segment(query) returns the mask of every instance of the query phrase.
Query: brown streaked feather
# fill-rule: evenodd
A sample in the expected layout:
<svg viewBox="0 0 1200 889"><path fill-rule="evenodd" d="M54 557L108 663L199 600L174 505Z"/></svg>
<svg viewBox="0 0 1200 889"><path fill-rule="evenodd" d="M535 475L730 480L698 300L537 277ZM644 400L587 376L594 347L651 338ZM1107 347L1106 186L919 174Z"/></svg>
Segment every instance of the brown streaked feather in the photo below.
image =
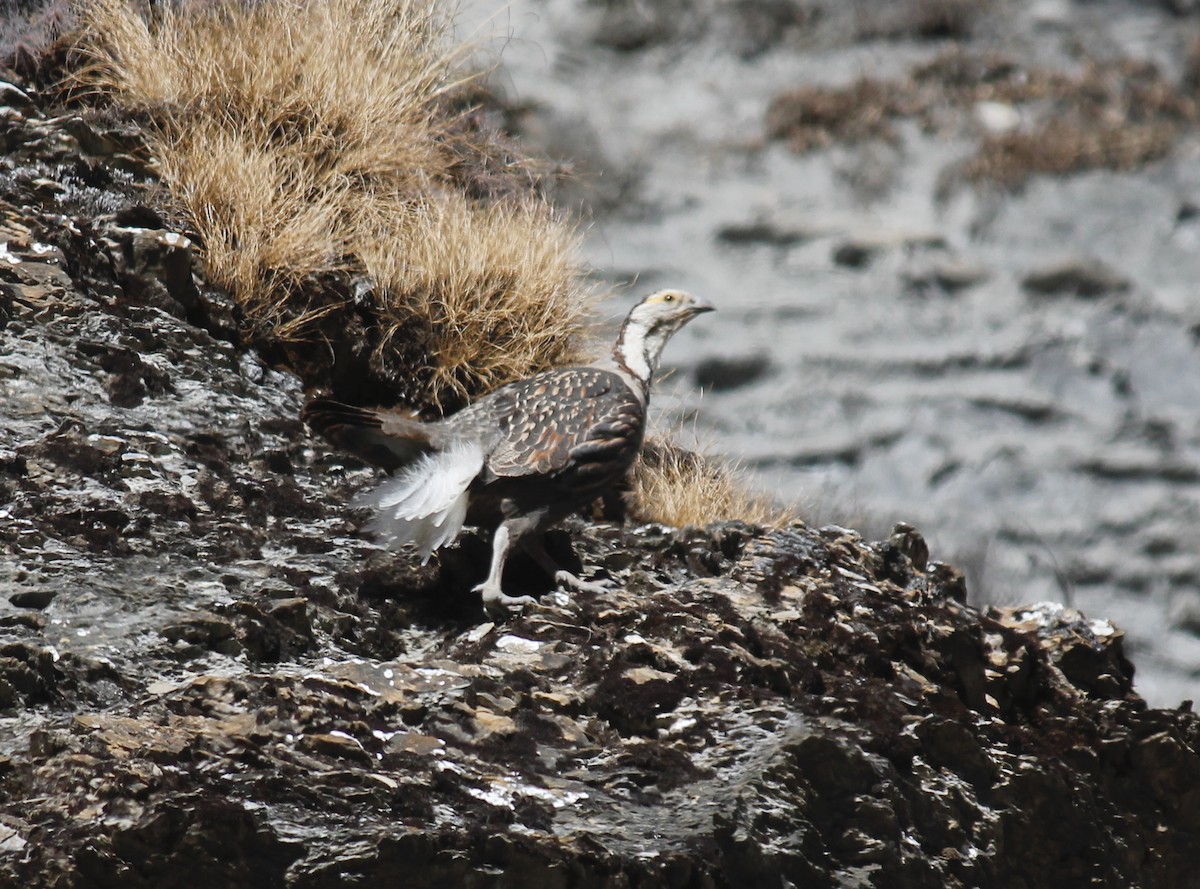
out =
<svg viewBox="0 0 1200 889"><path fill-rule="evenodd" d="M302 410L301 419L330 442L372 464L391 472L403 467L434 448L432 427L401 411L381 410L370 410L323 398L311 401Z"/></svg>
<svg viewBox="0 0 1200 889"><path fill-rule="evenodd" d="M642 412L634 394L620 377L606 370L593 368L568 368L547 372L505 388L507 414L503 418L504 430L487 461L487 468L494 476L510 478L529 475L547 476L573 471L577 461L573 453L582 446L609 441L611 458L619 459L626 446L635 450L640 444L640 423L629 420ZM580 453L581 462L598 462L602 449Z"/></svg>

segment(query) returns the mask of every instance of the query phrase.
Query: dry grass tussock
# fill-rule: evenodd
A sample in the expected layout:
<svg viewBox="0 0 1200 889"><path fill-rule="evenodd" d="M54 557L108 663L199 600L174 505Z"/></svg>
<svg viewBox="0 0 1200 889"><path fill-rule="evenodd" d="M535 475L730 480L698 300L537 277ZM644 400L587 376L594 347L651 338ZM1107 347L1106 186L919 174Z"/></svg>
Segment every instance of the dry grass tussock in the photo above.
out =
<svg viewBox="0 0 1200 889"><path fill-rule="evenodd" d="M151 121L150 142L161 176L190 217L203 245L210 279L234 292L255 330L288 341L332 335L320 318L346 310L347 301L314 284L330 273L367 274L372 281L370 314L377 323L376 365L389 363L388 352L404 339L405 374L422 382L404 396L434 404L454 404L483 389L574 358L592 301L576 266L577 233L537 198L528 178L498 197L467 197L482 190L462 181L465 156L489 152L488 144L475 144L454 103L471 79L461 63L466 51L451 42L443 4L430 0L228 0L158 4L149 14L124 0L82 0L83 50L90 61L78 75L83 85ZM410 333L421 340L415 368Z"/></svg>
<svg viewBox="0 0 1200 889"><path fill-rule="evenodd" d="M792 509L778 505L768 494L752 490L741 476L736 467L684 449L672 443L649 442L634 468L631 495L633 506L631 511L636 520L657 522L675 527L694 526L702 527L714 522L736 520L767 527L782 527L800 519Z"/></svg>
<svg viewBox="0 0 1200 889"><path fill-rule="evenodd" d="M496 204L482 212L459 194L449 193L408 211L404 250L397 249L387 213L361 223L370 234L362 239L360 256L377 281L386 281L393 298L384 312L387 336L424 336L435 390L464 395L480 387L488 389L535 369L571 361L581 343L590 303L575 282L575 233L566 227L547 224L550 211L539 203ZM420 306L421 329L410 323L413 305Z"/></svg>
<svg viewBox="0 0 1200 889"><path fill-rule="evenodd" d="M1029 121L1014 131L983 137L975 154L952 173L968 181L1016 187L1035 174L1065 174L1094 169L1135 170L1170 153L1182 131L1200 123L1194 80L1200 79L1200 48L1194 50L1181 83L1172 81L1151 64L1128 58L1084 64L1077 73L1026 67L1002 56L971 54L955 49L912 69L908 78L884 81L865 77L843 87L808 85L779 94L767 111L767 133L800 153L834 144L897 139L896 121L915 120L924 130L957 129L972 118L963 114L986 100L1022 107Z"/></svg>

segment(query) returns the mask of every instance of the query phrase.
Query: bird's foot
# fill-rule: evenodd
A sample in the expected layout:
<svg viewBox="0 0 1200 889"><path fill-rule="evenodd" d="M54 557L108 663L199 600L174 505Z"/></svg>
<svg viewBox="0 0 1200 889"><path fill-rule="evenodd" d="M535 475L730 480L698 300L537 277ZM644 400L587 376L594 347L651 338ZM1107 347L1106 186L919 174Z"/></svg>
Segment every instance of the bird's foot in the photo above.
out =
<svg viewBox="0 0 1200 889"><path fill-rule="evenodd" d="M580 592L595 594L600 594L612 590L615 585L612 580L587 581L566 570L559 570L554 573L554 580L558 586Z"/></svg>
<svg viewBox="0 0 1200 889"><path fill-rule="evenodd" d="M514 614L522 612L526 606L537 604L537 600L530 596L509 596L497 587L490 587L486 584L481 584L475 587L473 591L480 594L486 611L493 612L500 612L507 611Z"/></svg>

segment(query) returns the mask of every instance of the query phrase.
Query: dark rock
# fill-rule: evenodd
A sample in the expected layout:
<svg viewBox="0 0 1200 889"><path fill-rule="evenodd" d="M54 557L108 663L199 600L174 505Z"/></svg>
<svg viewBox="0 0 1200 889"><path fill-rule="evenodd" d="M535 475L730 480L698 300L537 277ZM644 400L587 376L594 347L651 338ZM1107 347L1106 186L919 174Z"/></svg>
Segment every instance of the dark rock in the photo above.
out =
<svg viewBox="0 0 1200 889"><path fill-rule="evenodd" d="M184 643L197 649L219 651L230 654L236 654L242 649L235 640L235 627L229 620L215 616L208 615L189 618L184 621L162 627L160 631L163 638L173 643Z"/></svg>
<svg viewBox="0 0 1200 889"><path fill-rule="evenodd" d="M285 886L284 872L302 853L302 844L281 840L260 809L256 811L239 802L212 795L181 796L168 803L147 806L130 822L115 830L111 836L81 848L77 861L78 875L91 886L111 885L115 879L125 886L170 889L198 885L220 886L232 889L268 889Z"/></svg>
<svg viewBox="0 0 1200 889"><path fill-rule="evenodd" d="M11 642L0 646L0 709L49 702L56 699L62 674L56 666L54 653L49 649L25 642Z"/></svg>
<svg viewBox="0 0 1200 889"><path fill-rule="evenodd" d="M1022 279L1022 286L1031 294L1042 296L1069 296L1092 298L1108 294L1128 291L1130 287L1129 280L1102 261L1090 257L1066 260L1029 273Z"/></svg>
<svg viewBox="0 0 1200 889"><path fill-rule="evenodd" d="M192 276L192 241L183 235L160 228L149 228L115 224L108 227L103 236L114 260L114 267L126 287L146 288L154 293L154 297L140 296L143 301L161 305L180 317L197 321L203 316L198 313L201 297ZM152 223L161 224L161 220L151 219Z"/></svg>
<svg viewBox="0 0 1200 889"><path fill-rule="evenodd" d="M0 448L0 472L15 476L25 475L27 467L26 459L23 455L11 450Z"/></svg>
<svg viewBox="0 0 1200 889"><path fill-rule="evenodd" d="M816 234L798 228L788 227L769 220L759 220L742 224L732 224L721 227L716 234L717 239L726 243L735 245L754 244L762 244L779 247L788 247L806 242L812 239Z"/></svg>
<svg viewBox="0 0 1200 889"><path fill-rule="evenodd" d="M1200 2L1197 0L1159 0L1160 4L1166 9L1178 16L1185 16L1194 15L1200 8Z"/></svg>
<svg viewBox="0 0 1200 889"><path fill-rule="evenodd" d="M10 603L17 607L41 610L49 606L57 595L57 591L46 589L16 592L9 596Z"/></svg>
<svg viewBox="0 0 1200 889"><path fill-rule="evenodd" d="M699 363L694 372L695 382L700 388L720 391L738 388L757 381L769 371L770 367L769 359L762 355L748 355L740 357L708 359Z"/></svg>
<svg viewBox="0 0 1200 889"><path fill-rule="evenodd" d="M856 241L850 241L838 245L833 249L832 259L838 265L858 269L865 268L880 248L880 245Z"/></svg>
<svg viewBox="0 0 1200 889"><path fill-rule="evenodd" d="M604 0L602 16L592 35L592 40L598 45L622 52L628 52L667 42L679 38L691 25L688 4L665 2L650 5L630 0Z"/></svg>

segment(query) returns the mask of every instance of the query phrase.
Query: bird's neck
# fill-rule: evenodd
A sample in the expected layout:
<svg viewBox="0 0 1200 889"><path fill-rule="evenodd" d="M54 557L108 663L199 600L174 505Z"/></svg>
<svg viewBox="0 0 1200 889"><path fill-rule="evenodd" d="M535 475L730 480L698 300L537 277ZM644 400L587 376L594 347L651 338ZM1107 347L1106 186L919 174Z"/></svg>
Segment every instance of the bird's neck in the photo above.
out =
<svg viewBox="0 0 1200 889"><path fill-rule="evenodd" d="M658 366L661 354L670 335L670 331L662 327L655 329L631 320L623 326L613 350L613 357L618 367L639 383L644 392L648 393L651 379Z"/></svg>

